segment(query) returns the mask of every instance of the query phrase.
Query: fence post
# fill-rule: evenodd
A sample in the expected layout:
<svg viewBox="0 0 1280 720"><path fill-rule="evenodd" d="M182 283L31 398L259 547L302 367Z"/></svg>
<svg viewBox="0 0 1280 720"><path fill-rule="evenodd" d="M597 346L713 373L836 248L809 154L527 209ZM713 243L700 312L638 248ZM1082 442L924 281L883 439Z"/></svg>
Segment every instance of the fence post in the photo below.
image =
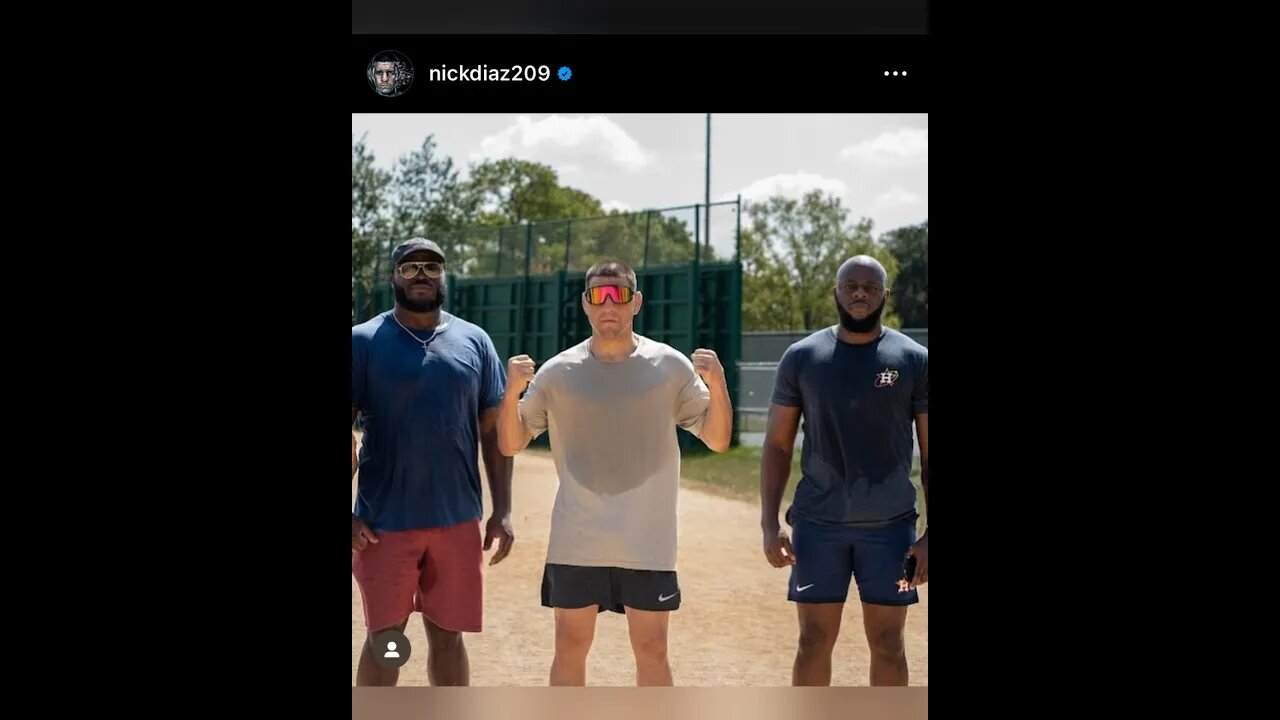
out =
<svg viewBox="0 0 1280 720"><path fill-rule="evenodd" d="M737 222L735 244L735 262L741 262L741 236L742 214L742 206L741 195L739 194L736 199L737 209Z"/></svg>
<svg viewBox="0 0 1280 720"><path fill-rule="evenodd" d="M570 254L572 236L571 232L572 220L568 220L566 223L566 246L563 270L567 272L569 268Z"/></svg>
<svg viewBox="0 0 1280 720"><path fill-rule="evenodd" d="M700 258L700 208L695 205L695 220L694 257L692 265L692 278L690 298L690 335L692 344L690 351L699 347L700 339L699 327L700 311L700 270L699 266Z"/></svg>
<svg viewBox="0 0 1280 720"><path fill-rule="evenodd" d="M520 295L517 322L517 352L525 353L525 331L527 320L527 297L529 290L529 278L533 240L532 235L532 222L526 224L525 259L522 285Z"/></svg>
<svg viewBox="0 0 1280 720"><path fill-rule="evenodd" d="M380 283L390 282L383 275L381 268L381 262L383 258L382 243L381 239L375 241L374 268L372 292L371 292L369 313L370 317L375 313L382 311L374 305L379 296L376 290ZM387 248L387 257L390 259L391 248Z"/></svg>
<svg viewBox="0 0 1280 720"><path fill-rule="evenodd" d="M553 346L557 351L568 347L569 325L566 306L571 305L565 297L566 289L566 271L561 269L556 275L555 296L558 302L556 328Z"/></svg>
<svg viewBox="0 0 1280 720"><path fill-rule="evenodd" d="M729 299L726 305L726 316L724 320L726 325L729 354L728 361L723 363L728 371L727 384L731 399L735 406L739 403L741 380L740 364L742 353L742 298L743 294L742 281L742 267L740 262L734 262L729 282ZM736 447L740 445L741 424L735 412L732 430L731 446Z"/></svg>
<svg viewBox="0 0 1280 720"><path fill-rule="evenodd" d="M652 217L652 211L647 211L646 214L645 241L644 245L643 268L647 268L647 264L650 242L650 225Z"/></svg>
<svg viewBox="0 0 1280 720"><path fill-rule="evenodd" d="M501 270L503 238L503 231L506 227L499 227L497 230L497 254L495 266L494 277L501 277Z"/></svg>

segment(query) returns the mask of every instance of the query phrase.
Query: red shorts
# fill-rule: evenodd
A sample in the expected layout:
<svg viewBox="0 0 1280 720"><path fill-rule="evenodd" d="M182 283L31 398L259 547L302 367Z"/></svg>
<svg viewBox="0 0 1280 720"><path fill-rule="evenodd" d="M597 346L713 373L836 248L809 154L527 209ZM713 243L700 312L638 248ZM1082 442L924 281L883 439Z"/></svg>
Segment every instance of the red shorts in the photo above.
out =
<svg viewBox="0 0 1280 720"><path fill-rule="evenodd" d="M482 628L483 590L482 562L483 557L480 521L474 520L449 527L378 533L379 543L369 543L364 551L352 551L352 572L361 592L367 629L375 632L400 624L414 611L420 612L440 628L457 632L480 632Z"/></svg>

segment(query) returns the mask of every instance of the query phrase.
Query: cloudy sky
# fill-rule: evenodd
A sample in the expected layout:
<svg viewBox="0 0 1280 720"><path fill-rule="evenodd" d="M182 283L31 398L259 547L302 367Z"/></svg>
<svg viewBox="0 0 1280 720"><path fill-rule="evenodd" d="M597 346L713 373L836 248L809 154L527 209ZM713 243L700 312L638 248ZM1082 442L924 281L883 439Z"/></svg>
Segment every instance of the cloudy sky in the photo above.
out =
<svg viewBox="0 0 1280 720"><path fill-rule="evenodd" d="M352 136L364 135L380 166L388 168L397 157L420 146L426 136L434 133L438 148L461 166L464 178L468 162L489 158L513 157L545 163L555 168L563 184L581 189L600 199L607 209L640 210L702 203L705 195L705 114L512 115L508 114L352 114ZM711 193L713 202L742 195L745 201L780 193L796 197L816 187L840 195L853 218L868 217L874 221L873 235L928 219L928 114L712 114Z"/></svg>

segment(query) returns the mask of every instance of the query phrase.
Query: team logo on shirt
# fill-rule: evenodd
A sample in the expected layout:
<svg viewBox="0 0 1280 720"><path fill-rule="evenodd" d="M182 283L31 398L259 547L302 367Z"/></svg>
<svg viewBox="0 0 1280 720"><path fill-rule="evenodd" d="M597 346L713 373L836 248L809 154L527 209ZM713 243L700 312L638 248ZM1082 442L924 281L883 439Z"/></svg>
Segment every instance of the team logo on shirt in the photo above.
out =
<svg viewBox="0 0 1280 720"><path fill-rule="evenodd" d="M898 371L887 368L883 371L876 373L874 386L878 388L886 387L890 387L894 385L899 377Z"/></svg>

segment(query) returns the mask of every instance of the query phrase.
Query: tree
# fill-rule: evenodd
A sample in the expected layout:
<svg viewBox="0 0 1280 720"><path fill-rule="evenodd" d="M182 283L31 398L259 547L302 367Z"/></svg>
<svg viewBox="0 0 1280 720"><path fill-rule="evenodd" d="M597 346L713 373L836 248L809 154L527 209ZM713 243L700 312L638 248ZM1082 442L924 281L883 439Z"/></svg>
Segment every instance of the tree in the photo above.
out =
<svg viewBox="0 0 1280 720"><path fill-rule="evenodd" d="M393 169L392 216L395 236L403 241L418 236L432 237L472 222L476 213L475 202L459 180L452 158L437 155L435 137L429 135L418 150L408 153L397 160Z"/></svg>
<svg viewBox="0 0 1280 720"><path fill-rule="evenodd" d="M904 227L885 233L881 240L899 262L899 273L894 284L892 302L895 311L902 319L903 326L911 328L928 328L928 221L919 225Z"/></svg>
<svg viewBox="0 0 1280 720"><path fill-rule="evenodd" d="M769 247L767 225L743 226L741 240L741 260L743 271L743 292L742 325L744 330L761 331L793 329L790 278L785 265Z"/></svg>
<svg viewBox="0 0 1280 720"><path fill-rule="evenodd" d="M460 230L449 242L464 249L468 262L464 271L470 274L523 273L525 237L524 223L603 215L604 211L598 199L583 191L560 185L555 171L547 165L514 159L481 162L472 166L470 179L465 191L477 225ZM532 272L543 266L548 270L557 269L563 264L565 242L570 226L566 224L559 233L554 226L535 228L535 253ZM575 231L573 251L579 247Z"/></svg>
<svg viewBox="0 0 1280 720"><path fill-rule="evenodd" d="M532 222L577 217L604 215L600 201L583 191L559 185L557 173L551 167L543 164L514 159L503 159L495 161L486 161L472 166L469 188L480 211L476 222L487 225L513 225L528 221Z"/></svg>
<svg viewBox="0 0 1280 720"><path fill-rule="evenodd" d="M389 173L376 167L374 155L366 146L364 137L352 140L352 305L353 321L368 316L371 306L371 294L379 279L373 276L380 268L379 257L390 237L390 219L386 211L386 197L391 178Z"/></svg>
<svg viewBox="0 0 1280 720"><path fill-rule="evenodd" d="M687 213L688 217L662 215L658 212L620 213L615 212L606 217L555 223L550 236L556 239L545 247L547 259L555 269L564 266L564 237L572 236L569 268L583 270L604 258L620 259L638 268L689 263L694 258L694 239L691 229L692 213ZM701 262L712 262L715 258L705 246L700 255Z"/></svg>
<svg viewBox="0 0 1280 720"><path fill-rule="evenodd" d="M816 329L838 322L833 295L836 274L842 262L855 255L872 255L884 265L891 284L897 272L897 262L891 252L875 243L871 236L872 222L864 217L855 224L848 221L849 211L837 197L813 190L798 200L777 195L747 208L750 224L743 233L744 287L743 326L745 330ZM889 306L882 321L890 327L900 327L900 321Z"/></svg>

